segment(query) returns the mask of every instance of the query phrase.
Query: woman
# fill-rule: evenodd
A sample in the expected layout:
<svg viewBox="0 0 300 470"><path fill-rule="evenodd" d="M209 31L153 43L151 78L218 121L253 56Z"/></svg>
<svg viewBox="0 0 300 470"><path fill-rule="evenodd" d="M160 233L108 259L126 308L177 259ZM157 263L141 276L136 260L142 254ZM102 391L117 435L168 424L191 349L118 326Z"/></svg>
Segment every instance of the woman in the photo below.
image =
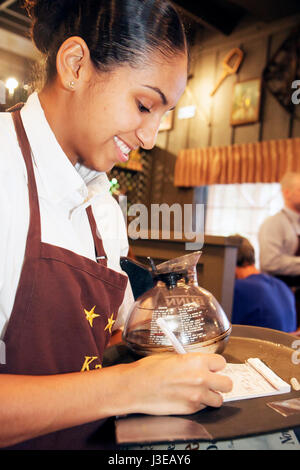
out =
<svg viewBox="0 0 300 470"><path fill-rule="evenodd" d="M117 315L126 293L127 278L117 267L122 246L122 236L112 235L111 226L122 232L121 218L108 194L106 173L117 162L126 162L130 150L140 146L146 149L153 147L161 118L165 112L175 106L185 87L187 74L187 48L183 28L173 7L167 1L157 0L46 0L25 2L33 19L32 36L37 47L45 56L45 82L40 92L32 94L23 109L1 114L0 118L1 166L1 236L0 307L3 340L6 347L6 364L0 366L0 446L22 449L71 449L106 448L106 418L129 413L178 414L192 413L208 405L218 407L223 403L220 393L231 389L231 381L216 372L224 368L225 360L217 355L188 354L181 356L148 357L134 363L101 369L102 355L113 328L120 325Z"/></svg>

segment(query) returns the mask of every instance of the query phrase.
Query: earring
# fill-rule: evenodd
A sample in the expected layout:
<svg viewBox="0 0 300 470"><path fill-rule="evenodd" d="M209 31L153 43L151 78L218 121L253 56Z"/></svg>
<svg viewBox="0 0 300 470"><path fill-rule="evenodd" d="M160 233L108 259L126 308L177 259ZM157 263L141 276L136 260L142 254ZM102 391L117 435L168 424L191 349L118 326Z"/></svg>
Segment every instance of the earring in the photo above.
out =
<svg viewBox="0 0 300 470"><path fill-rule="evenodd" d="M75 83L74 81L70 81L68 82L68 86L70 89L74 89Z"/></svg>

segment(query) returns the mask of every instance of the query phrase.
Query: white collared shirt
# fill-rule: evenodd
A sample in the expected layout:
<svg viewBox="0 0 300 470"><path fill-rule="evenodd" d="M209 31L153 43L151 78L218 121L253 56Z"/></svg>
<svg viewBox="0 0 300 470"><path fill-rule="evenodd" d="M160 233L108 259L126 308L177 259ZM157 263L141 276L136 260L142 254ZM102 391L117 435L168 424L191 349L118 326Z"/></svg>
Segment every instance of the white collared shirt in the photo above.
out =
<svg viewBox="0 0 300 470"><path fill-rule="evenodd" d="M300 235L300 214L288 208L285 208L276 214L266 219L261 226L259 232L260 260L260 266L261 270L270 274L287 275L295 276L300 275L300 256L294 256L298 247L298 235Z"/></svg>
<svg viewBox="0 0 300 470"><path fill-rule="evenodd" d="M119 205L109 192L109 182L106 174L90 170L78 164L74 167L58 143L46 119L37 94L33 93L21 111L24 127L31 146L36 181L39 197L42 241L47 243L65 248L95 261L94 242L85 208L91 203L98 230L101 236L109 267L121 273L120 256L127 256L128 244L125 221ZM26 166L17 141L11 113L0 113L0 262L0 338L2 338L9 320L22 268L29 222L29 209ZM121 327L131 305L134 301L129 281L124 300L119 312L118 320L114 325L115 329Z"/></svg>

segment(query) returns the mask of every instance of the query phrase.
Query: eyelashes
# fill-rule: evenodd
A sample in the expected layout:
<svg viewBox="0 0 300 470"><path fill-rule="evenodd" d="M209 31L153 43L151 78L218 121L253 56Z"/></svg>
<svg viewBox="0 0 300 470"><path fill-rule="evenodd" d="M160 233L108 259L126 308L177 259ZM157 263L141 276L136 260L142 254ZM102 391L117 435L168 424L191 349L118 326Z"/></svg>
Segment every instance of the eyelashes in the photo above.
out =
<svg viewBox="0 0 300 470"><path fill-rule="evenodd" d="M149 113L151 112L149 108L145 107L141 102L138 102L138 108L141 113Z"/></svg>

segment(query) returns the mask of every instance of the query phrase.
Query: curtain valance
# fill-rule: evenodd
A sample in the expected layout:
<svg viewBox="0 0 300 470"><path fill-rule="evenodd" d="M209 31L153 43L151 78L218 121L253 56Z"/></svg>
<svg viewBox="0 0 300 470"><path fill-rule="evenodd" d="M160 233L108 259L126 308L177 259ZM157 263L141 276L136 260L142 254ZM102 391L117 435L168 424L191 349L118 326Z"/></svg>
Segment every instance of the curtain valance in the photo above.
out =
<svg viewBox="0 0 300 470"><path fill-rule="evenodd" d="M300 172L300 138L274 140L243 144L236 144L229 146L200 148L196 149L185 149L180 151L175 164L174 186L182 187L190 187L214 184L255 183L263 182L268 183L275 182L279 182L283 174L287 171L296 171Z"/></svg>

